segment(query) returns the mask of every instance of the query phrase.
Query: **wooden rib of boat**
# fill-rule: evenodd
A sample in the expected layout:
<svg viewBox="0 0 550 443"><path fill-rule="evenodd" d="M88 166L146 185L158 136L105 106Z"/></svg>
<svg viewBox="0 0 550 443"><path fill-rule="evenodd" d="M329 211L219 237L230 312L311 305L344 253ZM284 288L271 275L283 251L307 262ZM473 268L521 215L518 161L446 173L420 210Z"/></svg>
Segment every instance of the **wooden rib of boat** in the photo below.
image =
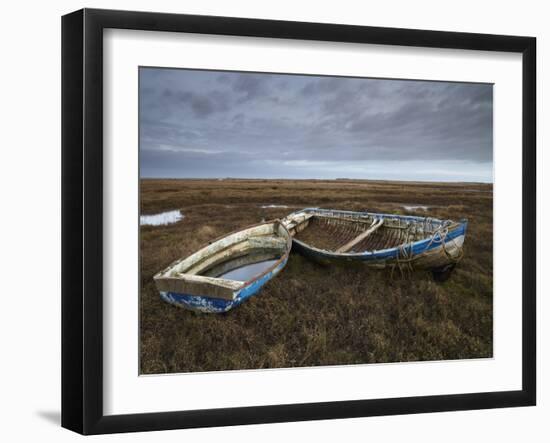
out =
<svg viewBox="0 0 550 443"><path fill-rule="evenodd" d="M387 266L429 269L433 270L435 278L449 272L461 257L467 226L467 219L457 222L426 217L407 216L364 212L356 212L310 208L295 212L281 220L293 237L293 248L304 255L321 262L342 261L361 261L372 267L382 268Z"/></svg>
<svg viewBox="0 0 550 443"><path fill-rule="evenodd" d="M255 225L219 238L188 257L175 262L154 277L157 288L165 301L191 310L210 313L222 313L234 308L258 292L264 284L280 272L286 264L292 245L292 238L283 224L276 220Z"/></svg>

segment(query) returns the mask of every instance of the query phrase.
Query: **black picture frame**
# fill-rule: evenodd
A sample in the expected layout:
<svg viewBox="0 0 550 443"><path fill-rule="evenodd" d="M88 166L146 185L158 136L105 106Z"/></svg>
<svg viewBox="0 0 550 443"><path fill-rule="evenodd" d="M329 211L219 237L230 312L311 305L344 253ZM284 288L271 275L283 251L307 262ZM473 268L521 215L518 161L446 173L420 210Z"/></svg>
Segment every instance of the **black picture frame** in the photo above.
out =
<svg viewBox="0 0 550 443"><path fill-rule="evenodd" d="M525 37L417 30L206 16L84 9L63 16L62 21L62 426L83 434L94 434L309 420L523 406L535 405L536 401L536 38ZM522 390L510 391L314 403L118 415L104 415L103 408L102 268L103 264L102 190L103 164L103 30L108 28L324 41L509 52L522 54L523 77L522 118L523 197L522 218Z"/></svg>

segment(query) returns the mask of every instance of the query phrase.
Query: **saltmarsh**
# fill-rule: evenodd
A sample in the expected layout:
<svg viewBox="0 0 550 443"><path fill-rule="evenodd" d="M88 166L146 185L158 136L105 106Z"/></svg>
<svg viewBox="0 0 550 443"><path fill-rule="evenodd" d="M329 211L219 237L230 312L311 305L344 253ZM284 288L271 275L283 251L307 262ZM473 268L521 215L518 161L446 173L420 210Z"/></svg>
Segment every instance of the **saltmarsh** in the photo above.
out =
<svg viewBox="0 0 550 443"><path fill-rule="evenodd" d="M478 358L492 357L493 299L492 259L493 255L493 208L492 185L459 183L423 183L345 180L145 180L140 183L141 215L157 214L165 211L180 210L186 217L171 225L140 227L140 367L143 374L221 370ZM161 300L153 282L153 275L177 259L188 255L215 238L259 221L283 217L297 208L310 207L417 215L403 206L428 206L426 215L453 219L468 218L469 222L463 258L447 283L435 283L428 272L417 272L403 277L359 266L323 267L293 253L281 275L269 282L258 295L225 315L199 314L172 306Z"/></svg>

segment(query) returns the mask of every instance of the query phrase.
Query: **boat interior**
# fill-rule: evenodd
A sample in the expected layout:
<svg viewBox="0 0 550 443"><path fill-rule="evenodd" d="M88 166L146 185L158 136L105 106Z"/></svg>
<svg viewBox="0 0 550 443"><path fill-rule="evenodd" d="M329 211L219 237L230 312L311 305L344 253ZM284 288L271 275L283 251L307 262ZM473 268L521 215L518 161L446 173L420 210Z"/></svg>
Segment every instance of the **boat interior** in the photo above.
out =
<svg viewBox="0 0 550 443"><path fill-rule="evenodd" d="M380 214L336 213L329 211L309 211L290 215L284 222L296 239L303 243L315 248L336 253L358 253L393 248L403 244L421 240L433 234L441 225L441 221L425 218L411 218L381 216Z"/></svg>
<svg viewBox="0 0 550 443"><path fill-rule="evenodd" d="M251 227L229 235L213 242L190 256L174 264L163 273L164 276L175 277L199 276L232 280L245 281L257 275L261 274L283 256L289 252L291 239L289 233L279 222L275 221ZM239 269L243 272L233 272Z"/></svg>

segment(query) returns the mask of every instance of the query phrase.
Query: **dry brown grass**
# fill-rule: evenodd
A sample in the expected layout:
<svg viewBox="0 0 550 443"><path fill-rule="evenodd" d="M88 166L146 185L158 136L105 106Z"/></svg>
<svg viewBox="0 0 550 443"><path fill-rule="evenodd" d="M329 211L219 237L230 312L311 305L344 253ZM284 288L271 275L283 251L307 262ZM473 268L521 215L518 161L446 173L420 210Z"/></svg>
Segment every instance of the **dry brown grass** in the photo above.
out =
<svg viewBox="0 0 550 443"><path fill-rule="evenodd" d="M492 263L492 185L383 182L364 181L208 180L141 180L141 210L143 215L180 208L185 217L181 222L170 226L141 228L140 356L142 374L159 373L411 361L492 357L493 302ZM278 218L302 207L318 207L351 210L366 210L407 214L402 206L410 204L428 205L430 216L457 219L464 217L469 219L464 258L445 284L435 283L428 272L418 272L406 279L391 279L388 272L369 270L362 266L340 267L322 267L292 253L287 266L279 276L268 283L258 295L226 314L198 314L169 305L161 300L152 280L153 275L173 261L189 254L216 237L264 219ZM260 208L267 204L283 204L290 208Z"/></svg>

